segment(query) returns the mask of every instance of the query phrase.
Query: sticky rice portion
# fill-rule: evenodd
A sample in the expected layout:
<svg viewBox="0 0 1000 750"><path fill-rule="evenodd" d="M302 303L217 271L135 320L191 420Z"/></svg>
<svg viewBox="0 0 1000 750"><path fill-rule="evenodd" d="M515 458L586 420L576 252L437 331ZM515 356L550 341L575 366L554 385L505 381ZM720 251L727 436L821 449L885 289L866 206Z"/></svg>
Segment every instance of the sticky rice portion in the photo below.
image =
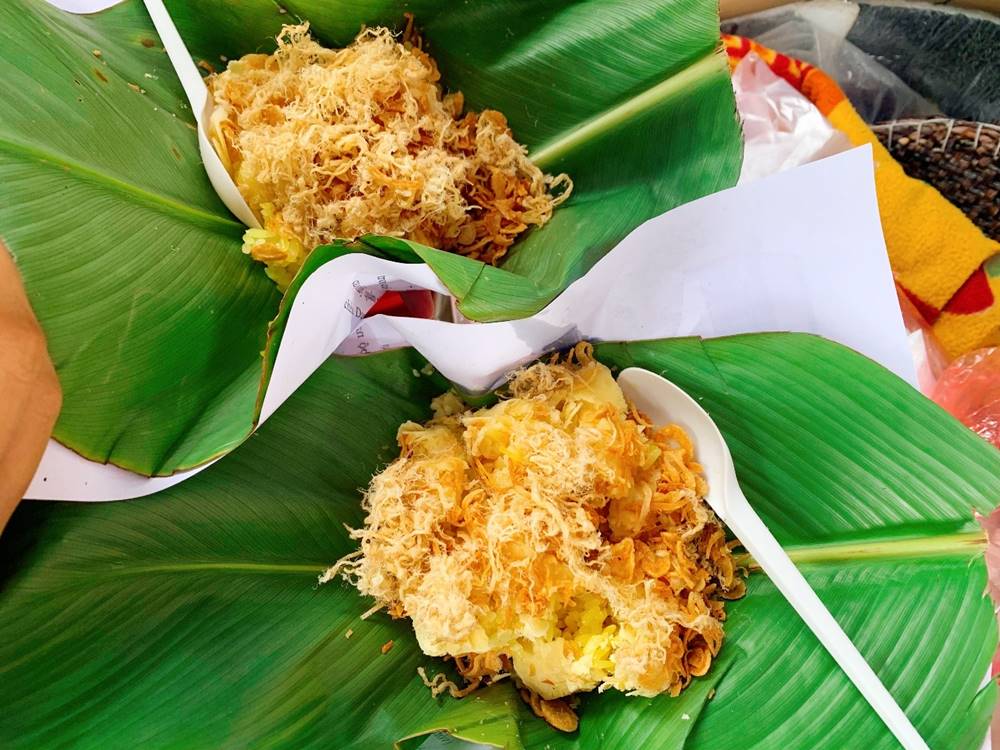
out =
<svg viewBox="0 0 1000 750"><path fill-rule="evenodd" d="M229 63L226 70L207 79L214 103L210 128L212 141L245 198L262 221L263 229L247 230L243 251L267 264L268 274L284 287L316 245L373 234L396 236L496 264L524 231L545 224L558 204L568 197L572 183L566 175L548 177L528 159L526 149L515 140L503 115L495 110L465 113L462 93L443 94L438 68L411 30L400 42L387 28L364 29L350 46L340 49L326 49L311 38L308 24L282 27L274 54L250 54Z"/></svg>
<svg viewBox="0 0 1000 750"><path fill-rule="evenodd" d="M565 360L537 364L514 375L505 398L493 406L473 411L451 393L434 400L434 417L425 425L409 422L399 427L400 458L374 477L364 499L365 525L352 533L361 547L325 573L324 581L340 573L395 617L410 617L420 647L427 655L451 657L469 684L482 684L508 672L535 697L528 700L532 707L586 690L614 688L636 696L677 695L693 678L706 673L723 640L724 600L742 596L745 589L721 524L704 500L708 488L688 437L679 426L654 427L628 404L609 370L592 358L589 346L581 345Z"/></svg>

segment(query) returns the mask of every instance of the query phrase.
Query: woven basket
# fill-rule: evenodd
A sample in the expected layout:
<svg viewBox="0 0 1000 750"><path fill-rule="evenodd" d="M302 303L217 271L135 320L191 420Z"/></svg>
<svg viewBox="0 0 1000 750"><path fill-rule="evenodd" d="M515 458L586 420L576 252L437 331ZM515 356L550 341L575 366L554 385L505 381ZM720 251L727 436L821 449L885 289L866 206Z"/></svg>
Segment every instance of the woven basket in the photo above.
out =
<svg viewBox="0 0 1000 750"><path fill-rule="evenodd" d="M909 175L928 182L959 208L989 237L1000 241L1000 125L937 118L892 121L872 126L873 131Z"/></svg>

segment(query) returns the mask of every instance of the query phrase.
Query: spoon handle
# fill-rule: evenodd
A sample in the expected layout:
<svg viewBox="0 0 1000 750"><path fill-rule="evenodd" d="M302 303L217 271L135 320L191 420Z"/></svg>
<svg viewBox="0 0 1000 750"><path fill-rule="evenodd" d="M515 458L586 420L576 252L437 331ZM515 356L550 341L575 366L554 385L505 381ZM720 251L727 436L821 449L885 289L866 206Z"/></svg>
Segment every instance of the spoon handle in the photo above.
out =
<svg viewBox="0 0 1000 750"><path fill-rule="evenodd" d="M207 101L208 93L203 79L162 0L144 0L145 7L164 46L166 52L173 66L191 106L194 117L200 124Z"/></svg>
<svg viewBox="0 0 1000 750"><path fill-rule="evenodd" d="M743 497L731 497L731 504L726 523L781 593L792 606L880 717L905 750L928 750L928 747L908 718L785 552L766 526ZM738 489L732 488L729 492L738 493Z"/></svg>

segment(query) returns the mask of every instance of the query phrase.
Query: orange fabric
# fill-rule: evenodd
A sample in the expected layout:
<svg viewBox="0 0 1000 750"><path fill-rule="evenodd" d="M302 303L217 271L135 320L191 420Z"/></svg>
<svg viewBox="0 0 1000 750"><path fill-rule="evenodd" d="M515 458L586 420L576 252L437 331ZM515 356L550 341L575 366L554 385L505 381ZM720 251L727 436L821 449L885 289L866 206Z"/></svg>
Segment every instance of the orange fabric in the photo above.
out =
<svg viewBox="0 0 1000 750"><path fill-rule="evenodd" d="M871 144L876 165L875 182L886 245L896 279L932 325L946 352L953 357L972 349L1000 342L1000 267L991 276L984 262L1000 253L1000 244L988 238L958 209L927 183L908 177L854 109L834 80L818 68L781 54L743 37L724 35L723 39L732 69L752 50L762 58L773 71L809 98L834 126L840 130L855 144Z"/></svg>

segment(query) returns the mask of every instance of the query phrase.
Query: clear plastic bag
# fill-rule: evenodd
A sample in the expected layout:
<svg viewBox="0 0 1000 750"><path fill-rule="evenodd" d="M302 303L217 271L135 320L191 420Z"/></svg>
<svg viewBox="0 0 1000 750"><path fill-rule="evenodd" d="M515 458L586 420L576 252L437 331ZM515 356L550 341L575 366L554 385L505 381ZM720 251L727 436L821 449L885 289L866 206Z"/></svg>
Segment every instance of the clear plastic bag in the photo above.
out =
<svg viewBox="0 0 1000 750"><path fill-rule="evenodd" d="M846 39L858 16L859 6L853 3L836 0L814 0L807 3L797 3L729 20L722 25L724 31L748 37L783 54L815 65L836 80L863 119L868 123L940 114L940 109L911 88L894 73Z"/></svg>
<svg viewBox="0 0 1000 750"><path fill-rule="evenodd" d="M737 106L742 123L745 142L743 163L739 181L743 183L850 149L852 145L844 134L832 127L811 101L787 82L775 74L759 56L751 52L737 65L732 77Z"/></svg>

